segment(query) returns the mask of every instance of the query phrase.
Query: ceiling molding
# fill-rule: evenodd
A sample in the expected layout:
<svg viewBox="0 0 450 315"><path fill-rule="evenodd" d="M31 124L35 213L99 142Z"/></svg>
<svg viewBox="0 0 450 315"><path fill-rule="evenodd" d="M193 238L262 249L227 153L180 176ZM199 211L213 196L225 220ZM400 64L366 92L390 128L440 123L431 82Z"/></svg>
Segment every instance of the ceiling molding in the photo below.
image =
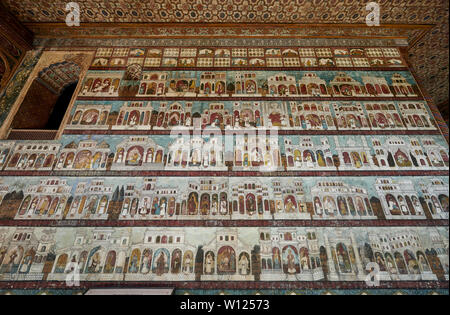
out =
<svg viewBox="0 0 450 315"><path fill-rule="evenodd" d="M315 23L307 24L288 23L272 24L250 23L211 23L207 24L193 23L83 23L78 27L70 27L63 23L25 23L26 27L33 31L36 37L43 38L158 38L234 38L238 37L253 38L332 38L363 39L367 38L376 39L406 39L410 42L416 41L435 26L431 24L419 24L415 25L405 24L386 24L379 27L370 27L365 24L319 24Z"/></svg>

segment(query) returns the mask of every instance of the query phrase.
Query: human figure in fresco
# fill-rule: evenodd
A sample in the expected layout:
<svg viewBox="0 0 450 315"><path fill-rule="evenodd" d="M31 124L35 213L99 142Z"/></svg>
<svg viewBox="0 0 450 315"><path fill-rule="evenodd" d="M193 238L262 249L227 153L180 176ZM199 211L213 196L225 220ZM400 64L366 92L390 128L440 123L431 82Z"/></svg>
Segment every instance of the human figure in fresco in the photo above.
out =
<svg viewBox="0 0 450 315"><path fill-rule="evenodd" d="M324 155L322 151L318 151L317 154L317 162L320 167L326 167L326 164Z"/></svg>
<svg viewBox="0 0 450 315"><path fill-rule="evenodd" d="M242 254L240 259L239 262L239 273L242 275L247 275L248 273L249 260L245 254Z"/></svg>
<svg viewBox="0 0 450 315"><path fill-rule="evenodd" d="M443 195L439 197L444 212L449 212L449 198L446 196ZM416 200L418 203L417 199L416 197ZM414 195L413 198L415 198ZM414 199L413 200L414 202Z"/></svg>
<svg viewBox="0 0 450 315"><path fill-rule="evenodd" d="M136 125L137 123L137 117L136 115L132 115L129 120L129 126L131 126L131 127Z"/></svg>
<svg viewBox="0 0 450 315"><path fill-rule="evenodd" d="M376 256L376 262L379 266L380 267L380 271L386 271L386 267L383 259L381 255L382 254L377 253Z"/></svg>
<svg viewBox="0 0 450 315"><path fill-rule="evenodd" d="M182 272L186 274L190 273L191 264L192 262L192 258L190 253L187 253L185 257L182 269Z"/></svg>
<svg viewBox="0 0 450 315"><path fill-rule="evenodd" d="M216 93L220 96L224 93L225 87L224 89L224 84L222 82L218 82L218 84L216 86Z"/></svg>
<svg viewBox="0 0 450 315"><path fill-rule="evenodd" d="M78 124L79 120L80 121L82 113L81 111L77 111L74 116L72 120L72 124L74 125Z"/></svg>
<svg viewBox="0 0 450 315"><path fill-rule="evenodd" d="M37 169L41 167L44 161L45 156L44 155L40 155L36 161L35 165L34 166L35 169Z"/></svg>
<svg viewBox="0 0 450 315"><path fill-rule="evenodd" d="M386 116L387 122L389 127L394 128L395 126L394 122L391 116L392 115L387 114Z"/></svg>
<svg viewBox="0 0 450 315"><path fill-rule="evenodd" d="M227 206L227 202L224 195L223 197L222 195L222 199L220 203L220 214L225 215L228 213Z"/></svg>
<svg viewBox="0 0 450 315"><path fill-rule="evenodd" d="M220 266L220 271L224 272L229 271L230 265L230 258L228 253L226 249L222 254L222 259L220 259L220 263L219 268Z"/></svg>
<svg viewBox="0 0 450 315"><path fill-rule="evenodd" d="M153 150L151 149L149 149L147 153L147 155L146 162L148 163L152 163L153 161Z"/></svg>
<svg viewBox="0 0 450 315"><path fill-rule="evenodd" d="M136 254L134 255L133 255L130 263L129 272L132 273L137 273L138 271L138 255Z"/></svg>
<svg viewBox="0 0 450 315"><path fill-rule="evenodd" d="M198 202L196 197L195 194L191 194L188 202L188 206L189 214L192 215L196 214L198 206Z"/></svg>
<svg viewBox="0 0 450 315"><path fill-rule="evenodd" d="M244 125L246 128L250 128L252 127L250 123L250 119L248 116L244 118Z"/></svg>
<svg viewBox="0 0 450 315"><path fill-rule="evenodd" d="M295 258L291 248L288 248L287 259L287 272L290 274L294 274L296 273Z"/></svg>
<svg viewBox="0 0 450 315"><path fill-rule="evenodd" d="M155 198L153 206L155 216L156 215L160 215L161 212L161 208L158 202L158 200L159 199Z"/></svg>
<svg viewBox="0 0 450 315"><path fill-rule="evenodd" d="M431 152L430 154L430 158L434 166L440 166L442 163L441 162L435 153L436 152Z"/></svg>
<svg viewBox="0 0 450 315"><path fill-rule="evenodd" d="M437 212L438 214L442 212L443 211L439 202L438 203L438 199L434 196L432 196L432 199L431 197L434 206L436 210L436 214Z"/></svg>
<svg viewBox="0 0 450 315"><path fill-rule="evenodd" d="M214 200L212 204L211 211L212 215L216 215L218 212L218 204L217 200Z"/></svg>
<svg viewBox="0 0 450 315"><path fill-rule="evenodd" d="M348 215L348 211L344 200L342 197L338 197L338 204L340 211L341 215Z"/></svg>
<svg viewBox="0 0 450 315"><path fill-rule="evenodd" d="M173 255L174 255L172 263L172 273L179 273L179 272L181 265L181 252L177 250L176 250Z"/></svg>
<svg viewBox="0 0 450 315"><path fill-rule="evenodd" d="M283 210L283 205L282 201L278 200L276 202L276 211L277 213L281 213Z"/></svg>
<svg viewBox="0 0 450 315"><path fill-rule="evenodd" d="M212 274L214 271L214 258L212 256L211 252L208 252L208 253L205 260L205 274Z"/></svg>
<svg viewBox="0 0 450 315"><path fill-rule="evenodd" d="M305 254L307 253L304 253L302 258L300 260L301 266L303 271L304 270L307 270L311 269L309 267L309 257Z"/></svg>
<svg viewBox="0 0 450 315"><path fill-rule="evenodd" d="M261 119L258 115L256 118L256 127L260 127L261 125Z"/></svg>
<svg viewBox="0 0 450 315"><path fill-rule="evenodd" d="M398 201L400 205L401 210L404 215L408 215L409 213L407 205L403 197L401 196L399 196L398 199Z"/></svg>
<svg viewBox="0 0 450 315"><path fill-rule="evenodd" d="M198 166L200 163L198 155L198 150L196 150L192 152L191 165Z"/></svg>
<svg viewBox="0 0 450 315"><path fill-rule="evenodd" d="M98 269L100 262L100 256L99 252L96 252L92 257L91 264L88 269L90 273L94 273L98 271Z"/></svg>
<svg viewBox="0 0 450 315"><path fill-rule="evenodd" d="M188 115L188 117L186 117L185 124L188 128L189 127L191 126L191 119Z"/></svg>
<svg viewBox="0 0 450 315"><path fill-rule="evenodd" d="M357 168L361 168L362 166L362 164L359 156L358 153L354 152L352 152L351 155L353 159L355 167Z"/></svg>
<svg viewBox="0 0 450 315"><path fill-rule="evenodd" d="M247 211L252 213L256 211L256 205L255 201L253 197L249 195L247 198Z"/></svg>
<svg viewBox="0 0 450 315"><path fill-rule="evenodd" d="M408 166L409 162L408 164L409 161L407 157L402 151L398 150L395 155L396 161L398 166L403 167Z"/></svg>
<svg viewBox="0 0 450 315"><path fill-rule="evenodd" d="M249 165L249 158L248 154L245 154L244 157L243 165L248 167Z"/></svg>
<svg viewBox="0 0 450 315"><path fill-rule="evenodd" d="M318 197L317 196L314 200L314 203L317 216L318 215L322 215L323 213L323 211L322 206Z"/></svg>
<svg viewBox="0 0 450 315"><path fill-rule="evenodd" d="M295 212L295 204L293 203L291 198L288 198L287 201L287 203L285 207L286 211L286 213L291 213Z"/></svg>
<svg viewBox="0 0 450 315"><path fill-rule="evenodd" d="M322 128L323 130L327 130L328 129L328 125L326 120L324 116L321 116L321 120Z"/></svg>
<svg viewBox="0 0 450 315"><path fill-rule="evenodd" d="M128 156L127 162L129 162L126 164L133 165L138 165L141 160L141 155L138 149L134 149L132 150L131 150Z"/></svg>
<svg viewBox="0 0 450 315"><path fill-rule="evenodd" d="M333 198L331 197L325 197L325 202L327 202L328 209L329 209L331 214L333 215L337 215L337 211L335 202Z"/></svg>
<svg viewBox="0 0 450 315"><path fill-rule="evenodd" d="M162 276L165 272L166 264L166 259L163 251L161 251L159 257L157 258L156 265L156 273L158 276Z"/></svg>
<svg viewBox="0 0 450 315"><path fill-rule="evenodd" d="M348 127L352 129L355 129L356 127L356 122L353 116L349 116L348 121Z"/></svg>
<svg viewBox="0 0 450 315"><path fill-rule="evenodd" d="M208 215L209 213L210 207L209 196L207 195L202 195L201 200L201 214L204 215Z"/></svg>
<svg viewBox="0 0 450 315"><path fill-rule="evenodd" d="M419 253L418 256L419 262L422 267L422 270L426 272L427 272L431 271L430 267L429 267L427 262L424 256L422 255L424 254Z"/></svg>
<svg viewBox="0 0 450 315"><path fill-rule="evenodd" d="M4 163L6 158L9 153L9 149L2 151L1 155L0 156L0 165L1 167Z"/></svg>
<svg viewBox="0 0 450 315"><path fill-rule="evenodd" d="M161 201L160 209L160 213L159 214L161 218L164 217L165 217L166 213L167 206L167 202L166 199L163 198Z"/></svg>
<svg viewBox="0 0 450 315"><path fill-rule="evenodd" d="M395 267L394 261L393 261L391 256L386 256L387 265L387 269L390 274L397 274L398 272L396 268Z"/></svg>
<svg viewBox="0 0 450 315"><path fill-rule="evenodd" d="M422 208L418 199L416 196L412 196L412 202L417 214L417 215L421 216L423 214L422 209Z"/></svg>
<svg viewBox="0 0 450 315"><path fill-rule="evenodd" d="M274 248L273 251L273 265L274 269L280 269L281 267L281 262L280 253L278 248Z"/></svg>
<svg viewBox="0 0 450 315"><path fill-rule="evenodd" d="M256 162L257 165L260 165L262 161L262 159L260 153L257 151L256 150L253 154L253 161Z"/></svg>
<svg viewBox="0 0 450 315"><path fill-rule="evenodd" d="M282 127L287 127L288 125L288 121L285 116L284 114L281 118L281 122L280 123Z"/></svg>
<svg viewBox="0 0 450 315"><path fill-rule="evenodd" d="M404 261L402 257L399 253L396 253L395 256L395 261L400 273L403 274L408 274L408 271Z"/></svg>
<svg viewBox="0 0 450 315"><path fill-rule="evenodd" d="M295 158L294 163L296 168L301 168L302 164L302 163L300 155L296 155Z"/></svg>
<svg viewBox="0 0 450 315"><path fill-rule="evenodd" d="M312 153L309 151L308 150L305 154L305 156L306 164L308 168L312 168L314 167L314 163L312 157Z"/></svg>
<svg viewBox="0 0 450 315"><path fill-rule="evenodd" d="M252 81L247 81L245 85L246 85L246 93L248 94L252 94L256 92L256 90L255 83Z"/></svg>
<svg viewBox="0 0 450 315"><path fill-rule="evenodd" d="M141 269L141 273L146 274L147 274L150 272L151 260L152 251L147 249L144 252Z"/></svg>
<svg viewBox="0 0 450 315"><path fill-rule="evenodd" d="M149 214L150 209L149 204L150 204L148 198L144 198L140 204L139 208L138 209L138 214L143 216Z"/></svg>
<svg viewBox="0 0 450 315"><path fill-rule="evenodd" d="M209 165L209 155L207 152L205 155L204 153L203 166L205 168L207 168Z"/></svg>
<svg viewBox="0 0 450 315"><path fill-rule="evenodd" d="M20 273L28 273L30 267L33 261L34 255L34 250L33 247L30 251L30 252L24 259L20 268Z"/></svg>
<svg viewBox="0 0 450 315"><path fill-rule="evenodd" d="M92 197L86 209L87 214L95 214L96 209L97 201L98 198L96 197Z"/></svg>
<svg viewBox="0 0 450 315"><path fill-rule="evenodd" d="M191 269L192 260L192 256L190 252L189 252L185 254L184 259L183 266L181 271L185 274L188 274L192 272Z"/></svg>
<svg viewBox="0 0 450 315"><path fill-rule="evenodd" d="M343 247L341 246L339 246L337 252L337 257L339 265L341 272L347 273L351 271L350 264L350 263L348 260L347 254Z"/></svg>
<svg viewBox="0 0 450 315"><path fill-rule="evenodd" d="M396 201L395 201L391 195L389 195L385 198L387 198L388 207L389 209L392 213L396 213L400 210L398 206Z"/></svg>
<svg viewBox="0 0 450 315"><path fill-rule="evenodd" d="M28 158L29 157L25 154L20 160L18 164L17 165L17 169L24 169L26 165L26 162Z"/></svg>

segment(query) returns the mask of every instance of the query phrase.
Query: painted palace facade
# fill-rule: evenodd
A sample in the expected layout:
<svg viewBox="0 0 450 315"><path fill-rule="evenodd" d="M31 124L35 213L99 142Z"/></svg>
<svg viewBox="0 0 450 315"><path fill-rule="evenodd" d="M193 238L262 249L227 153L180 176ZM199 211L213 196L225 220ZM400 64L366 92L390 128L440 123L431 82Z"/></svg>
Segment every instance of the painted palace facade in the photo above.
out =
<svg viewBox="0 0 450 315"><path fill-rule="evenodd" d="M4 137L0 144L0 284L19 286L23 283L63 288L68 275L79 271L82 286L91 287L100 282L117 281L130 284L167 285L185 289L211 288L270 289L274 283L282 283L287 288L341 288L366 290L367 264L378 263L382 288L424 289L448 283L449 154L448 134L442 133L440 116L410 70L402 47L386 42L377 46L353 41L352 46L302 45L295 41L261 41L260 45L246 45L240 40L212 41L177 40L169 44L161 39L146 45L144 40L94 40L68 48L66 40L27 53L15 77L0 95L9 110L2 118ZM74 83L76 88L58 131L48 138L43 131L21 128L18 117L37 92L35 83L54 93ZM50 98L37 94L42 103Z"/></svg>

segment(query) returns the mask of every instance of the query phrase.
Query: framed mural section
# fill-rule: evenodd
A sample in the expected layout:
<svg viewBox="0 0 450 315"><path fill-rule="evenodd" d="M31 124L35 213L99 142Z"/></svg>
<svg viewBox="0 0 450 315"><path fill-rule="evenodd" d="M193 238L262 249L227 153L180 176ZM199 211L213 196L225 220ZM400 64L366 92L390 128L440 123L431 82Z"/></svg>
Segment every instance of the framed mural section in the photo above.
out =
<svg viewBox="0 0 450 315"><path fill-rule="evenodd" d="M0 140L0 287L11 291L25 289L65 290L67 276L77 269L82 285L73 292L111 283L123 286L176 287L177 293L210 294L229 292L288 294L294 292L352 294L389 292L418 293L448 292L449 148L440 128L441 119L411 71L401 47L387 46L234 46L196 45L188 42L178 45L118 45L77 48L92 57L79 74L77 89L55 140ZM380 287L369 287L366 282L370 262L379 265Z"/></svg>

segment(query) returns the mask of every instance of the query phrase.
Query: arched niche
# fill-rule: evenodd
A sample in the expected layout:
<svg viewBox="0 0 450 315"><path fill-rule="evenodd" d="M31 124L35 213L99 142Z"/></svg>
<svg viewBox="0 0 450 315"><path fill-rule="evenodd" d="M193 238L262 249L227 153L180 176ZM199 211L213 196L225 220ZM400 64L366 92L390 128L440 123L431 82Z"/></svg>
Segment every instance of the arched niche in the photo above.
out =
<svg viewBox="0 0 450 315"><path fill-rule="evenodd" d="M53 64L43 69L33 81L24 98L10 126L12 132L9 137L11 140L17 136L14 130L58 130L64 117L76 88L81 72L81 68L77 63L65 61Z"/></svg>
<svg viewBox="0 0 450 315"><path fill-rule="evenodd" d="M18 96L0 130L0 138L15 140L50 140L58 138L61 134L76 95L79 91L78 82L82 81L92 59L92 52L45 51L41 56L37 64L29 75L27 81Z"/></svg>

